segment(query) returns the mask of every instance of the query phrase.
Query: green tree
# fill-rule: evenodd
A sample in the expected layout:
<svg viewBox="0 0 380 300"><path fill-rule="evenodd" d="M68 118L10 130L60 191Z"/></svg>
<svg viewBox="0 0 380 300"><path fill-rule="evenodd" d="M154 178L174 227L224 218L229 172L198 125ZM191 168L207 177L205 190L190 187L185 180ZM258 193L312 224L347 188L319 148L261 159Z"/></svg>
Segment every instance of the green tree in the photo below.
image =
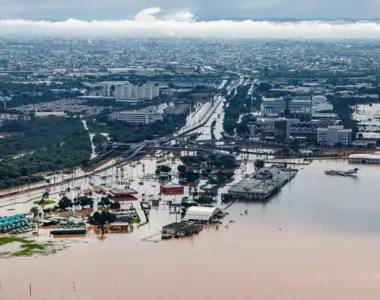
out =
<svg viewBox="0 0 380 300"><path fill-rule="evenodd" d="M162 172L168 173L169 172L172 170L171 167L170 167L166 165L161 165L163 166L159 166L158 169Z"/></svg>
<svg viewBox="0 0 380 300"><path fill-rule="evenodd" d="M186 172L187 168L187 166L183 165L179 165L177 168L177 169L179 173L182 173Z"/></svg>
<svg viewBox="0 0 380 300"><path fill-rule="evenodd" d="M116 215L112 213L105 211L100 212L96 211L92 216L89 216L89 223L97 225L103 225L111 223L116 221Z"/></svg>
<svg viewBox="0 0 380 300"><path fill-rule="evenodd" d="M79 197L75 199L74 200L74 204L77 205L81 206L83 210L84 205L85 206L88 206L93 207L94 202L93 199L86 196L82 196L80 197Z"/></svg>
<svg viewBox="0 0 380 300"><path fill-rule="evenodd" d="M254 163L255 169L258 169L256 170L263 168L265 165L265 161L263 160L257 159Z"/></svg>
<svg viewBox="0 0 380 300"><path fill-rule="evenodd" d="M39 208L37 206L33 206L35 207L32 207L30 211L33 215L34 218L37 218L39 213Z"/></svg>
<svg viewBox="0 0 380 300"><path fill-rule="evenodd" d="M58 205L59 209L63 211L64 211L68 208L73 206L73 202L67 197L65 196L60 199L62 200L59 200Z"/></svg>
<svg viewBox="0 0 380 300"><path fill-rule="evenodd" d="M111 209L114 209L119 210L121 208L121 204L119 202L115 201L116 202L111 203Z"/></svg>
<svg viewBox="0 0 380 300"><path fill-rule="evenodd" d="M108 197L102 197L98 204L98 205L103 207L108 206L109 206L113 203L112 202Z"/></svg>

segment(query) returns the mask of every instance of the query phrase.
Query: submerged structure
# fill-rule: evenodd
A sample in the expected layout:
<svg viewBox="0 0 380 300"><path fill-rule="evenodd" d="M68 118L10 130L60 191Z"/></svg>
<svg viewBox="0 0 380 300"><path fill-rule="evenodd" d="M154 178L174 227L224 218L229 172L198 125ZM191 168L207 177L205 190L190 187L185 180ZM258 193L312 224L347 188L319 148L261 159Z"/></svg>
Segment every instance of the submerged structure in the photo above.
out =
<svg viewBox="0 0 380 300"><path fill-rule="evenodd" d="M228 190L228 194L230 198L235 199L239 199L252 200L256 201L263 202L267 201L270 197L279 192L281 188L295 177L298 171L297 170L288 168L284 166L272 166L270 167L261 169L250 176L248 178L244 179L233 186Z"/></svg>

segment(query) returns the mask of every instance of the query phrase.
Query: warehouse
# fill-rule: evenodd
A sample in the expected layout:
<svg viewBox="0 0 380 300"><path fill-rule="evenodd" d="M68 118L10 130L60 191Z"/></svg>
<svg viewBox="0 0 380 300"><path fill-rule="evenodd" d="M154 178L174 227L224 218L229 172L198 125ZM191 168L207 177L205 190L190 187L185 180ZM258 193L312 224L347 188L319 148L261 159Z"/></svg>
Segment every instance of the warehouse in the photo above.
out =
<svg viewBox="0 0 380 300"><path fill-rule="evenodd" d="M349 163L353 163L370 164L380 164L380 154L376 153L374 154L352 154L348 157Z"/></svg>
<svg viewBox="0 0 380 300"><path fill-rule="evenodd" d="M250 176L250 177L244 179L233 186L228 190L228 195L233 199L243 199L264 202L268 200L272 196L279 191L284 185L292 180L297 174L297 170L285 168L280 166L272 166L268 168L263 168Z"/></svg>
<svg viewBox="0 0 380 300"><path fill-rule="evenodd" d="M206 223L210 222L213 218L222 214L222 212L219 208L209 207L191 206L188 210L184 218L182 219L185 221L193 221L197 222Z"/></svg>

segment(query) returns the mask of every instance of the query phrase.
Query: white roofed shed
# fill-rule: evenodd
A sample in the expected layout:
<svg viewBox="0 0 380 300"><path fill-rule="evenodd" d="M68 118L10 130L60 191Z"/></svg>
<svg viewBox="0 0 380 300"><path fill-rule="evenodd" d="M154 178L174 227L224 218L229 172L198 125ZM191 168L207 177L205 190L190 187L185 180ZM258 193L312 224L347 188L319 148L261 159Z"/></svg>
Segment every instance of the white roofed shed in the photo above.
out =
<svg viewBox="0 0 380 300"><path fill-rule="evenodd" d="M183 217L183 221L200 221L207 222L211 220L214 216L221 212L220 208L208 207L193 206L188 209L188 210L184 218Z"/></svg>

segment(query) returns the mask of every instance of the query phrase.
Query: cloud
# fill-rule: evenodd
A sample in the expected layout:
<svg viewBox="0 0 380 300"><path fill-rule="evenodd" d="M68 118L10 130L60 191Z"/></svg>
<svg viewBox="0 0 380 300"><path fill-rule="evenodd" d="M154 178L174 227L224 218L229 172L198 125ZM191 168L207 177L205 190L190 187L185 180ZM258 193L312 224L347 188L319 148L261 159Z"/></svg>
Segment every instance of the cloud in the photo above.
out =
<svg viewBox="0 0 380 300"><path fill-rule="evenodd" d="M190 22L195 21L194 19L194 15L192 13L188 12L179 12L175 14L173 19L176 20L181 21L185 21Z"/></svg>
<svg viewBox="0 0 380 300"><path fill-rule="evenodd" d="M161 18L156 17L163 12L157 7L140 10L133 19L125 20L112 20L88 21L73 19L62 21L39 21L19 19L10 19L0 20L0 35L55 36L112 37L116 36L129 37L162 37L167 36L209 38L278 38L282 39L287 38L325 39L340 38L361 38L378 39L380 35L380 23L367 21L355 22L334 22L318 21L284 22L255 21L251 20L241 21L224 20L210 21L199 21L189 12L181 12Z"/></svg>
<svg viewBox="0 0 380 300"><path fill-rule="evenodd" d="M151 22L156 20L155 16L153 15L156 15L160 13L161 9L157 7L154 7L150 8L144 9L138 12L135 17L135 21L149 21Z"/></svg>

